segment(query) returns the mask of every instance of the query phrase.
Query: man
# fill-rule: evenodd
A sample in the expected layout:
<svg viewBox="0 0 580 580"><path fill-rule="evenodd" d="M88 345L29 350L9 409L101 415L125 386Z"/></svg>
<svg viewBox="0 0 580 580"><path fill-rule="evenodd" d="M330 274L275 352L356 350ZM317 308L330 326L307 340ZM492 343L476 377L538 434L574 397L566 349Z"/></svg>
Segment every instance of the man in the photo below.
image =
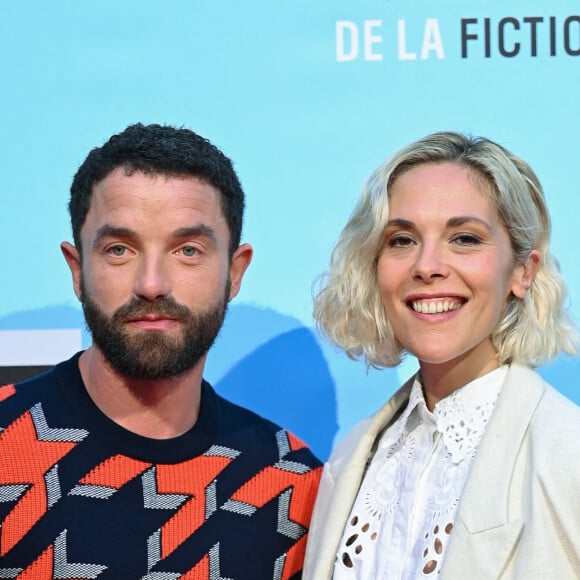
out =
<svg viewBox="0 0 580 580"><path fill-rule="evenodd" d="M297 438L266 420L219 397L202 377L206 355L221 327L228 303L238 292L253 249L240 241L245 196L229 159L205 139L186 129L137 124L114 136L101 147L92 150L73 179L69 206L74 242L61 244L94 344L44 375L0 389L0 554L0 578L199 579L283 579L300 578L308 525L320 473L320 463Z"/></svg>

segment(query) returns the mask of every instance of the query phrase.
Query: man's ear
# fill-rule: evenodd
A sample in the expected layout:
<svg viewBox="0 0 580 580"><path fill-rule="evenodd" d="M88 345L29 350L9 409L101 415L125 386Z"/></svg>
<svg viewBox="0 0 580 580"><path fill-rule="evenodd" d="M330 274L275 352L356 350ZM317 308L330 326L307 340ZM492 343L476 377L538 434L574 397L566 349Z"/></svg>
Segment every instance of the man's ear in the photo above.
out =
<svg viewBox="0 0 580 580"><path fill-rule="evenodd" d="M244 243L237 248L232 257L230 265L230 278L231 284L229 300L232 300L239 292L244 274L250 263L253 255L253 249L251 245Z"/></svg>
<svg viewBox="0 0 580 580"><path fill-rule="evenodd" d="M511 291L515 297L522 299L525 297L527 291L531 286L540 265L540 253L536 250L532 250L528 258L523 264L517 265L514 269L512 285Z"/></svg>
<svg viewBox="0 0 580 580"><path fill-rule="evenodd" d="M80 287L81 275L81 260L79 252L75 246L68 242L61 242L61 250L71 272L72 276L74 292L79 300L81 300L81 291Z"/></svg>

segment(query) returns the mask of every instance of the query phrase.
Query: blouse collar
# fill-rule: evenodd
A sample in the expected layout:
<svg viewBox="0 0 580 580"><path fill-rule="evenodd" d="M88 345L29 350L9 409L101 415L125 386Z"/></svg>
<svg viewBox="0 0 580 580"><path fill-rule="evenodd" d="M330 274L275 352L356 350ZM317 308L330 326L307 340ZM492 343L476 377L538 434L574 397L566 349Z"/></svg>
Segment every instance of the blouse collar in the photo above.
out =
<svg viewBox="0 0 580 580"><path fill-rule="evenodd" d="M395 440L399 438L403 430L409 433L421 422L434 425L435 429L441 434L444 444L453 462L457 464L475 452L483 435L486 425L490 418L500 393L502 385L507 374L508 366L504 365L470 382L439 401L432 412L428 411L418 373L415 377L411 391L408 405L397 423L399 427Z"/></svg>

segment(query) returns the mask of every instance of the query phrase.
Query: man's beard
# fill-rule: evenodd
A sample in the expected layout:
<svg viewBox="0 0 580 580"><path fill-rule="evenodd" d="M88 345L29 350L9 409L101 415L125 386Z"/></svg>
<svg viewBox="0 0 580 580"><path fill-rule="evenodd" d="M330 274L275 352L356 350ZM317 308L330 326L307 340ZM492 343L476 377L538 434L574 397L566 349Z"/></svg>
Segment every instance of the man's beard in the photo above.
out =
<svg viewBox="0 0 580 580"><path fill-rule="evenodd" d="M153 302L135 297L119 308L109 318L90 297L81 279L81 301L87 326L92 335L93 341L113 368L119 373L128 377L140 379L164 379L179 375L193 368L208 351L217 337L224 320L227 309L230 286L229 280L224 295L219 301L206 310L195 312L180 304L170 297L159 299ZM181 324L181 332L177 335L155 330L136 332L127 332L126 327L127 321L149 314L155 314L175 319Z"/></svg>

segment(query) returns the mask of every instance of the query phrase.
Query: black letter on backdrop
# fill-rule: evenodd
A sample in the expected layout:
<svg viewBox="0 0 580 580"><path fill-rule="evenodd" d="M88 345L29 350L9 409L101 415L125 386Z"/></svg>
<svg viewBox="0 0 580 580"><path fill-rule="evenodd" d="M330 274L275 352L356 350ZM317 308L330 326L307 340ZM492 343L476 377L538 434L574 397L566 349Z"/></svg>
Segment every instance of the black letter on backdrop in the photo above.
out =
<svg viewBox="0 0 580 580"><path fill-rule="evenodd" d="M573 49L570 45L570 24L573 22L580 24L580 16L571 16L566 19L564 27L564 41L565 49L568 54L572 56L576 56L580 55L580 34L577 35L578 41L578 48Z"/></svg>
<svg viewBox="0 0 580 580"><path fill-rule="evenodd" d="M477 24L477 19L473 18L467 19L461 19L461 40L462 54L462 58L467 58L467 40L475 40L478 38L477 34L467 34L467 24Z"/></svg>
<svg viewBox="0 0 580 580"><path fill-rule="evenodd" d="M524 17L523 22L531 24L530 28L531 34L530 38L531 44L531 56L536 57L537 55L537 23L543 22L543 17Z"/></svg>
<svg viewBox="0 0 580 580"><path fill-rule="evenodd" d="M498 27L499 33L499 51L502 56L507 57L512 57L516 56L519 52L520 48L520 42L514 42L514 46L513 50L509 51L505 48L504 33L505 25L509 23L513 25L515 30L519 30L520 26L518 20L511 17L507 17L500 20Z"/></svg>

